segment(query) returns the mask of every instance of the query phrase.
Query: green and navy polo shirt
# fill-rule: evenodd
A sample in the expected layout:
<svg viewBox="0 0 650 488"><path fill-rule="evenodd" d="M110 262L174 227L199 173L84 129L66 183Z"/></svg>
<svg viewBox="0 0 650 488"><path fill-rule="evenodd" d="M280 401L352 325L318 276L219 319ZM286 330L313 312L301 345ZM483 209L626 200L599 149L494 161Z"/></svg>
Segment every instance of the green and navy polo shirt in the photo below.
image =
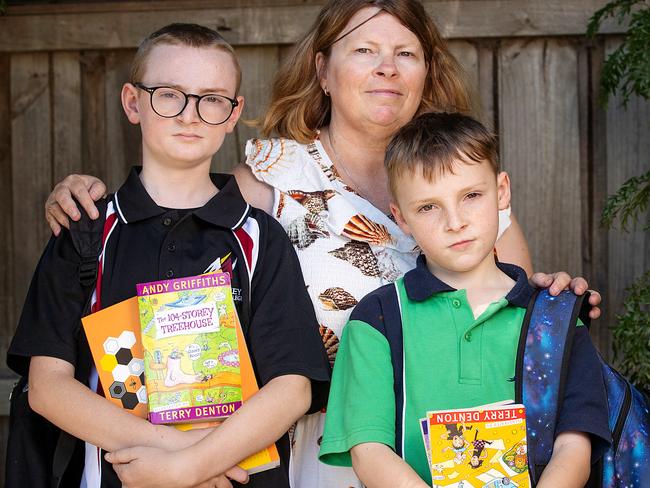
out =
<svg viewBox="0 0 650 488"><path fill-rule="evenodd" d="M534 291L522 269L513 265L498 263L498 268L516 282L506 297L493 303L475 319L464 290L457 290L444 283L429 272L423 255L415 268L394 284L384 286L366 296L357 306L343 332L335 364L320 455L321 461L334 465L351 466L350 449L357 444L375 442L386 444L403 457L426 482L432 483L419 424L429 410L466 408L514 398L514 379L517 350L522 322ZM570 430L589 433L606 441L609 437L606 399L596 351L592 345L585 327L580 327L573 344L564 401L555 434ZM401 321L404 358L402 371L394 371L389 343L383 332L390 321Z"/></svg>

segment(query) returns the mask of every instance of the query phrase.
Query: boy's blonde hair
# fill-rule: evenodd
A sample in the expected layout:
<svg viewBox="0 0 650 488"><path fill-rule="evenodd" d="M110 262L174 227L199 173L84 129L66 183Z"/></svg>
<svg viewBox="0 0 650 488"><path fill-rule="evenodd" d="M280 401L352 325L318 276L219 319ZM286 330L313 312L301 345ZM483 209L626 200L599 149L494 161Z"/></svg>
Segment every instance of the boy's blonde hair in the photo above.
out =
<svg viewBox="0 0 650 488"><path fill-rule="evenodd" d="M148 56L154 47L158 45L178 45L197 48L212 47L229 54L231 58L236 71L236 86L235 97L239 93L241 81L241 68L233 47L216 31L201 25L185 23L174 23L163 27L151 34L143 40L138 49L132 62L130 79L131 83L142 82Z"/></svg>
<svg viewBox="0 0 650 488"><path fill-rule="evenodd" d="M499 171L497 138L479 122L471 117L458 113L446 113L425 113L415 118L398 131L387 147L384 163L387 171L390 191L395 197L398 178L404 174L414 174L421 171L423 176L430 180L453 171L456 161L461 160L470 164L488 162L497 175Z"/></svg>

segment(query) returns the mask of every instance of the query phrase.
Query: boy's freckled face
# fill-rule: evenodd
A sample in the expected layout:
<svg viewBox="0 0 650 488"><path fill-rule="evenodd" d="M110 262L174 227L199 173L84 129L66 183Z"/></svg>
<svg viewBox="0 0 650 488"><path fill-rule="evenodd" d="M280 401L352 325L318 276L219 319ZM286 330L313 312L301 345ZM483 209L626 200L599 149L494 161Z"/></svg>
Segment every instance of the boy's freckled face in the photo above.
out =
<svg viewBox="0 0 650 488"><path fill-rule="evenodd" d="M406 232L412 235L426 256L428 265L433 273L442 271L460 273L475 269L487 259L491 259L498 232L498 210L509 207L509 182L506 172L495 176L494 171L488 162L468 164L459 159L453 166L454 174L448 173L437 175L433 181L428 181L420 171L400 176L397 180L395 202L391 207L398 223Z"/></svg>
<svg viewBox="0 0 650 488"><path fill-rule="evenodd" d="M137 121L141 126L143 140L144 158L150 157L160 162L173 163L183 162L190 166L203 163L211 159L221 146L226 134L232 132L242 107L236 107L229 119L221 125L209 125L199 118L196 107L197 100L191 97L183 112L176 117L168 118L162 117L155 113L150 105L150 94L143 90L137 90ZM196 48L179 45L168 45L162 44L153 48L146 60L146 68L142 80L136 80L148 87L170 86L189 94L203 95L207 93L213 93L235 98L236 84L236 71L230 54L213 47Z"/></svg>

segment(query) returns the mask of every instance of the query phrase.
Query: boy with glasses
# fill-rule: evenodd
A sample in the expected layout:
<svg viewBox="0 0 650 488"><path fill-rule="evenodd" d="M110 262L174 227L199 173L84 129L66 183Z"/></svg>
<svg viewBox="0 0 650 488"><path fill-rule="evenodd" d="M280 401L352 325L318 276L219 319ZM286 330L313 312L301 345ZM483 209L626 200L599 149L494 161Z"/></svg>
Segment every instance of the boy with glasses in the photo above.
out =
<svg viewBox="0 0 650 488"><path fill-rule="evenodd" d="M232 176L210 174L211 157L218 151L226 134L233 130L243 107L243 98L237 95L242 74L232 48L215 31L193 24L171 24L152 34L142 43L135 58L130 82L124 85L120 99L129 121L140 125L142 133L142 168L134 168L121 188L109 198L106 225L112 225L102 255L101 305L105 307L134 296L137 283L194 275L217 270L230 272L235 301L261 390L216 430L181 432L171 427L151 424L111 404L92 389L75 379L80 317L87 299L78 280L79 259L68 232L50 240L34 275L15 337L8 353L9 366L21 374L29 374L29 400L32 408L63 430L86 442L77 452L78 472L67 472L65 486L103 487L134 486L195 486L209 481L210 486L231 487L227 476L245 483L248 474L234 465L277 440L282 466L250 477L249 486L288 487L287 465L289 445L286 431L302 414L323 408L329 379L329 367L312 307L293 248L280 225L263 212L246 205ZM99 448L111 452L105 459Z"/></svg>

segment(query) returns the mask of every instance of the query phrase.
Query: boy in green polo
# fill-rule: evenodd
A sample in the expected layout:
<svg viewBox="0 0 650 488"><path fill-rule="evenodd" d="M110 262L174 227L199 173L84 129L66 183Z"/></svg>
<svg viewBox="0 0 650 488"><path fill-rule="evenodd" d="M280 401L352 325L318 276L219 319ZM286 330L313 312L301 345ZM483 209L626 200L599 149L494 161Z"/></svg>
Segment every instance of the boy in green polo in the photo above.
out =
<svg viewBox="0 0 650 488"><path fill-rule="evenodd" d="M321 461L335 465L351 465L367 487L431 487L431 477L418 421L429 410L468 408L514 398L515 359L522 321L533 291L523 269L496 261L493 252L498 233L498 211L510 205L509 175L498 170L497 141L479 122L459 114L423 114L401 129L388 147L385 160L393 202L390 209L401 228L412 235L422 251L416 268L394 283L370 293L357 305L342 335L334 371L320 456ZM580 327L572 348L566 387L556 431L553 455L540 480L539 487L582 487L588 481L591 461L597 459L609 438L606 401L596 352L584 327ZM403 370L395 371L391 359L391 347L403 350ZM401 338L387 337L388 324L401 324Z"/></svg>

